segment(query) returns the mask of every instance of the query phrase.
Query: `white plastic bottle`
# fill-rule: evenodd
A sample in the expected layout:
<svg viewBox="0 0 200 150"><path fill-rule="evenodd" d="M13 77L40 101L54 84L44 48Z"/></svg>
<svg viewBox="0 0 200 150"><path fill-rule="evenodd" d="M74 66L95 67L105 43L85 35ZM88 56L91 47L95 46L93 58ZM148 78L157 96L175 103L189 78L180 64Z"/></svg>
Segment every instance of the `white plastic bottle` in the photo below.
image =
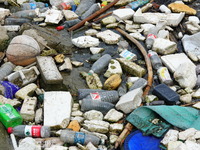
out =
<svg viewBox="0 0 200 150"><path fill-rule="evenodd" d="M50 137L50 127L48 126L32 125L19 125L14 127L12 127L14 128L10 127L6 130L8 130L8 133L12 133L17 136L20 137L39 137L37 138L42 137Z"/></svg>

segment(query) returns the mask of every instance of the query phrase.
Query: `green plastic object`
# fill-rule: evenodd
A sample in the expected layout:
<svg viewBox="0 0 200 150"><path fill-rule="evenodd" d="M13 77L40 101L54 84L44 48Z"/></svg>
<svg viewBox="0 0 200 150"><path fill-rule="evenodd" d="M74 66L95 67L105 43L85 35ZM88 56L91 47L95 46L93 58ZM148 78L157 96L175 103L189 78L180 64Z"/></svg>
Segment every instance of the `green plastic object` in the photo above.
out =
<svg viewBox="0 0 200 150"><path fill-rule="evenodd" d="M18 125L21 125L23 120L19 113L14 109L16 108L13 108L13 106L9 104L3 104L5 105L0 105L0 120L2 123L6 128L10 127L14 127Z"/></svg>
<svg viewBox="0 0 200 150"><path fill-rule="evenodd" d="M146 106L140 107L133 111L126 119L132 124L142 131L143 131L143 133L147 135L152 134L157 137L161 137L170 127L172 125L184 130L190 128L194 128L198 130L200 130L200 111L194 108L189 107L173 106L167 106L163 105L161 106Z"/></svg>

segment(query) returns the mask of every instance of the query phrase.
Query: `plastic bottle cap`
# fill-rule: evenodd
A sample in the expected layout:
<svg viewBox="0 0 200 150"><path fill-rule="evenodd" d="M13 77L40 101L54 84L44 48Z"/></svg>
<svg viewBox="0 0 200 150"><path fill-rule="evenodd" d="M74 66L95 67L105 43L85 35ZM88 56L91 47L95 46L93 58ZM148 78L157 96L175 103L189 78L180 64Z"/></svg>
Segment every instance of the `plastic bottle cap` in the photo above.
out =
<svg viewBox="0 0 200 150"><path fill-rule="evenodd" d="M59 31L64 29L64 26L59 26L55 28L58 30Z"/></svg>
<svg viewBox="0 0 200 150"><path fill-rule="evenodd" d="M10 135L13 131L13 128L12 127L8 127L7 131Z"/></svg>

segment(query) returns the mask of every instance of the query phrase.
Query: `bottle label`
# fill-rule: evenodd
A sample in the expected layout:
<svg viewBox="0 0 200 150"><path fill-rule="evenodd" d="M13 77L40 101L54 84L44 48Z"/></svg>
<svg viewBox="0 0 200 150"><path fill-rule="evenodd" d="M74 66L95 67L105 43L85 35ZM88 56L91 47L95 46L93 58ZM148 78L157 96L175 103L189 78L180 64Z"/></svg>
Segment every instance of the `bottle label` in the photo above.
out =
<svg viewBox="0 0 200 150"><path fill-rule="evenodd" d="M43 127L38 125L36 126L32 125L34 126L27 126L29 125L25 126L25 128L24 132L25 136L36 137L41 137L41 132L40 134L41 131L41 127Z"/></svg>
<svg viewBox="0 0 200 150"><path fill-rule="evenodd" d="M153 34L149 34L148 33L147 38L156 39L157 37L157 36Z"/></svg>
<svg viewBox="0 0 200 150"><path fill-rule="evenodd" d="M36 4L32 3L30 3L30 8L32 9L36 9Z"/></svg>
<svg viewBox="0 0 200 150"><path fill-rule="evenodd" d="M84 144L85 140L85 133L77 132L76 131L74 138L74 143L77 143Z"/></svg>
<svg viewBox="0 0 200 150"><path fill-rule="evenodd" d="M7 116L11 119L16 118L16 116L12 113L12 109L9 107L4 106L6 105L2 105L1 107L0 105L1 111L1 112Z"/></svg>
<svg viewBox="0 0 200 150"><path fill-rule="evenodd" d="M99 93L97 92L95 93L90 93L92 99L95 100L101 100L101 97Z"/></svg>

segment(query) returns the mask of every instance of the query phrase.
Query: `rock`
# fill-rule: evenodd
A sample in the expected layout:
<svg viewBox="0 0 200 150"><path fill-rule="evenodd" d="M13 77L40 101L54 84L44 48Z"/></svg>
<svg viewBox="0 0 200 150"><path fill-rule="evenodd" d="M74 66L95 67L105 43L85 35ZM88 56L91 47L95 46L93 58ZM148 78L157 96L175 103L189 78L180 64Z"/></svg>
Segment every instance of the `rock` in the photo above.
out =
<svg viewBox="0 0 200 150"><path fill-rule="evenodd" d="M143 93L141 89L140 88L130 91L124 95L120 97L120 98L117 104L115 105L116 109L123 111L126 115L127 114L131 112L138 107L139 107L142 101L141 96L142 98L142 93Z"/></svg>
<svg viewBox="0 0 200 150"><path fill-rule="evenodd" d="M24 100L24 101L20 110L20 114L22 117L24 121L33 121L35 117L35 110L37 102L37 98L35 97L26 97Z"/></svg>
<svg viewBox="0 0 200 150"><path fill-rule="evenodd" d="M65 58L64 54L59 54L54 57L54 58L57 64L58 63L63 63L64 62L64 58Z"/></svg>
<svg viewBox="0 0 200 150"><path fill-rule="evenodd" d="M9 36L8 36L6 28L5 28L1 26L0 27L0 35L1 33L0 40L0 51L4 51L8 45Z"/></svg>
<svg viewBox="0 0 200 150"><path fill-rule="evenodd" d="M88 130L92 132L107 133L109 130L109 123L105 121L97 120L89 120L91 121L85 120L83 126L86 130Z"/></svg>
<svg viewBox="0 0 200 150"><path fill-rule="evenodd" d="M180 101L184 103L191 103L192 101L192 95L190 94L187 94L180 96Z"/></svg>
<svg viewBox="0 0 200 150"><path fill-rule="evenodd" d="M155 27L155 25L151 24L141 24L141 29L143 29L143 32L144 36L148 36L146 35L148 34L150 29Z"/></svg>
<svg viewBox="0 0 200 150"><path fill-rule="evenodd" d="M40 124L43 120L43 110L44 109L40 108L36 110L35 117L35 122L36 124Z"/></svg>
<svg viewBox="0 0 200 150"><path fill-rule="evenodd" d="M178 82L181 87L186 88L188 87L192 89L196 84L197 78L196 74L195 67L191 66L190 63L184 63L180 65L175 72L174 75L175 80Z"/></svg>
<svg viewBox="0 0 200 150"><path fill-rule="evenodd" d="M196 10L184 4L178 3L172 3L167 6L172 10L172 12L178 13L183 12L185 12L185 14L192 15L196 15L197 11L196 13Z"/></svg>
<svg viewBox="0 0 200 150"><path fill-rule="evenodd" d="M179 140L186 140L190 137L194 136L197 131L197 130L193 128L190 128L184 131L179 132Z"/></svg>
<svg viewBox="0 0 200 150"><path fill-rule="evenodd" d="M173 130L172 129L168 130L168 131L165 135L161 142L163 144L166 146L169 144L167 143L174 141L174 142L178 140L178 136L179 132L177 130Z"/></svg>
<svg viewBox="0 0 200 150"><path fill-rule="evenodd" d="M74 130L72 131L77 131L77 133L80 129L81 128L79 122L76 120L74 120L70 122L67 128Z"/></svg>
<svg viewBox="0 0 200 150"><path fill-rule="evenodd" d="M99 23L100 24L92 23L92 28L95 29L101 30L101 24Z"/></svg>
<svg viewBox="0 0 200 150"><path fill-rule="evenodd" d="M75 117L71 117L71 120L76 120L80 123L82 123L85 119L83 117L77 116Z"/></svg>
<svg viewBox="0 0 200 150"><path fill-rule="evenodd" d="M10 10L8 10L10 9L0 8L0 24L2 20L3 21L6 16L10 15Z"/></svg>
<svg viewBox="0 0 200 150"><path fill-rule="evenodd" d="M133 19L132 18L135 12L130 8L125 8L123 9L118 9L114 10L112 14L118 21L123 20Z"/></svg>
<svg viewBox="0 0 200 150"><path fill-rule="evenodd" d="M16 99L8 99L1 95L0 96L0 103L3 104L9 104L13 106L17 106L21 104L21 102Z"/></svg>
<svg viewBox="0 0 200 150"><path fill-rule="evenodd" d="M69 123L71 115L71 109L73 101L71 94L68 92L64 92L58 91L56 92L45 92L44 95L44 125L48 126L52 126L53 127L58 126L62 128L66 128Z"/></svg>
<svg viewBox="0 0 200 150"><path fill-rule="evenodd" d="M59 68L60 71L66 70L71 71L72 69L72 65L69 57L66 57L64 60L64 62Z"/></svg>
<svg viewBox="0 0 200 150"><path fill-rule="evenodd" d="M95 36L98 32L98 31L94 29L90 29L86 31L85 30L85 35L88 36Z"/></svg>
<svg viewBox="0 0 200 150"><path fill-rule="evenodd" d="M78 18L79 16L74 12L70 10L62 10L63 13L67 21L68 20L73 20Z"/></svg>
<svg viewBox="0 0 200 150"><path fill-rule="evenodd" d="M156 100L158 100L158 98L154 95L146 95L145 97L145 101L148 103L152 102Z"/></svg>
<svg viewBox="0 0 200 150"><path fill-rule="evenodd" d="M4 25L3 27L9 32L19 31L20 30L20 26L18 25Z"/></svg>
<svg viewBox="0 0 200 150"><path fill-rule="evenodd" d="M56 24L58 24L63 18L62 11L53 9L48 9L50 10L47 10L45 18L45 23Z"/></svg>
<svg viewBox="0 0 200 150"><path fill-rule="evenodd" d="M168 41L170 40L160 38L156 38L154 41L152 49L153 50L162 55L171 54L175 52L176 50L177 52L177 44L174 42Z"/></svg>
<svg viewBox="0 0 200 150"><path fill-rule="evenodd" d="M198 24L200 23L200 22L199 18L196 16L189 16L188 19L189 22L194 22Z"/></svg>
<svg viewBox="0 0 200 150"><path fill-rule="evenodd" d="M74 103L72 109L72 111L76 111L80 109L80 104L78 103Z"/></svg>
<svg viewBox="0 0 200 150"><path fill-rule="evenodd" d="M117 141L118 137L117 135L110 135L109 140L111 144L113 144Z"/></svg>
<svg viewBox="0 0 200 150"><path fill-rule="evenodd" d="M140 30L140 25L138 24L126 24L125 29L126 30L129 32L134 33L138 32L142 32L144 30Z"/></svg>
<svg viewBox="0 0 200 150"><path fill-rule="evenodd" d="M135 63L125 59L126 58L117 58L117 59L120 63L122 67L122 69L123 69L129 73L130 74L136 76L141 77L146 74L146 70Z"/></svg>
<svg viewBox="0 0 200 150"><path fill-rule="evenodd" d="M44 150L68 150L68 148L63 146L54 145L49 148L45 148Z"/></svg>
<svg viewBox="0 0 200 150"><path fill-rule="evenodd" d="M79 110L75 111L74 110L71 114L71 116L76 117L77 116L82 117L83 116L83 112L82 112Z"/></svg>
<svg viewBox="0 0 200 150"><path fill-rule="evenodd" d="M63 78L58 70L56 65L52 57L48 56L37 56L37 64L39 69L42 76L42 78L46 84L57 84L62 83L63 79Z"/></svg>
<svg viewBox="0 0 200 150"><path fill-rule="evenodd" d="M118 89L118 87L120 84L122 80L120 75L118 74L114 74L110 76L105 82L103 88L107 90L115 90L117 87Z"/></svg>
<svg viewBox="0 0 200 150"><path fill-rule="evenodd" d="M130 33L129 35L138 40L144 41L145 39L145 38L141 33L137 32L135 33Z"/></svg>
<svg viewBox="0 0 200 150"><path fill-rule="evenodd" d="M116 18L112 16L108 16L110 17L107 17L101 20L101 22L104 26L105 25L111 24L116 22Z"/></svg>
<svg viewBox="0 0 200 150"><path fill-rule="evenodd" d="M86 146L87 149L90 150L97 150L97 149L90 141Z"/></svg>
<svg viewBox="0 0 200 150"><path fill-rule="evenodd" d="M92 110L91 110L86 112L85 111L84 115L83 115L86 120L103 120L103 115L100 111Z"/></svg>
<svg viewBox="0 0 200 150"><path fill-rule="evenodd" d="M195 138L193 139L200 139L200 131L197 131L193 137Z"/></svg>
<svg viewBox="0 0 200 150"><path fill-rule="evenodd" d="M115 74L119 74L121 77L122 73L122 69L120 64L117 60L113 59L112 58L108 66L108 69L104 75L104 76L108 78L112 75Z"/></svg>
<svg viewBox="0 0 200 150"><path fill-rule="evenodd" d="M196 67L194 63L183 53L178 53L176 54L166 55L161 57L161 59L163 63L170 71L170 72L174 73L179 67L180 65L187 62L188 64L189 62L191 67L193 67L191 68Z"/></svg>
<svg viewBox="0 0 200 150"><path fill-rule="evenodd" d="M177 148L182 144L184 143L180 141L170 141L168 144L168 145L167 149L170 150L179 150Z"/></svg>
<svg viewBox="0 0 200 150"><path fill-rule="evenodd" d="M200 148L200 144L198 144L194 142L190 141L186 141L185 144L188 150L199 150Z"/></svg>
<svg viewBox="0 0 200 150"><path fill-rule="evenodd" d="M106 25L106 28L109 29L114 29L118 27L118 23L114 23Z"/></svg>
<svg viewBox="0 0 200 150"><path fill-rule="evenodd" d="M193 107L197 109L200 109L200 102L198 102L191 107Z"/></svg>
<svg viewBox="0 0 200 150"><path fill-rule="evenodd" d="M74 146L70 146L69 149L70 150L80 150L78 147Z"/></svg>
<svg viewBox="0 0 200 150"><path fill-rule="evenodd" d="M103 48L97 47L90 47L90 50L92 54L97 54L102 52L106 49Z"/></svg>
<svg viewBox="0 0 200 150"><path fill-rule="evenodd" d="M18 148L17 146L16 150L28 150L26 149L33 150L41 150L41 146L37 144L35 140L34 139L30 137L27 137L25 138L20 142Z"/></svg>
<svg viewBox="0 0 200 150"><path fill-rule="evenodd" d="M124 127L123 124L117 123L112 123L114 124L110 124L109 131L112 133L117 134L121 133Z"/></svg>
<svg viewBox="0 0 200 150"><path fill-rule="evenodd" d="M80 37L72 39L72 43L76 46L80 48L87 48L92 47L99 46L99 39L89 36L80 36Z"/></svg>
<svg viewBox="0 0 200 150"><path fill-rule="evenodd" d="M105 30L105 31L97 33L96 35L97 37L102 39L106 44L117 44L119 41L121 37L119 34L117 34L110 30Z"/></svg>
<svg viewBox="0 0 200 150"><path fill-rule="evenodd" d="M32 84L29 84L25 86L16 92L15 95L16 98L24 100L26 97L31 96L33 95L35 90L36 90L37 86L35 83L30 83Z"/></svg>
<svg viewBox="0 0 200 150"><path fill-rule="evenodd" d="M100 79L96 73L94 73L92 74L90 76L90 74L86 76L86 80L87 84L90 89L102 89L103 86Z"/></svg>
<svg viewBox="0 0 200 150"><path fill-rule="evenodd" d="M123 118L123 113L120 112L114 109L112 109L104 116L104 120L111 122L117 122L121 119Z"/></svg>
<svg viewBox="0 0 200 150"><path fill-rule="evenodd" d="M76 61L71 61L72 65L74 65L76 67L82 66L84 64L82 62Z"/></svg>
<svg viewBox="0 0 200 150"><path fill-rule="evenodd" d="M190 150L185 146L187 145L183 143L179 145L176 150Z"/></svg>
<svg viewBox="0 0 200 150"><path fill-rule="evenodd" d="M147 80L146 80L143 78L139 78L138 80L133 83L133 84L129 89L129 91L139 88L143 89L147 84Z"/></svg>

